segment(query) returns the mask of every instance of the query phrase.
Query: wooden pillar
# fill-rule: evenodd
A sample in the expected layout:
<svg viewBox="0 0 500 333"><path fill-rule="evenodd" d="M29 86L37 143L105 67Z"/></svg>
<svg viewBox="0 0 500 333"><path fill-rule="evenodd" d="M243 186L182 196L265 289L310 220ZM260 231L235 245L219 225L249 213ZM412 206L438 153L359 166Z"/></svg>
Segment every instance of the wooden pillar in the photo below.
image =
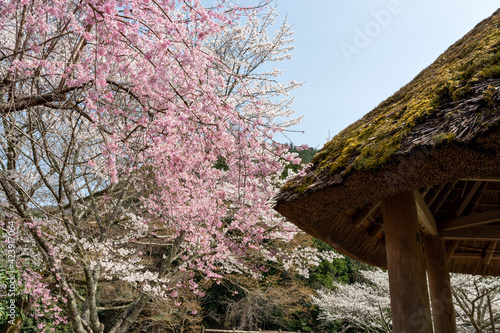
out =
<svg viewBox="0 0 500 333"><path fill-rule="evenodd" d="M432 333L432 324L426 278L426 273L416 206L414 194L411 190L392 197L385 198L382 202L389 281L393 326L393 333Z"/></svg>
<svg viewBox="0 0 500 333"><path fill-rule="evenodd" d="M424 248L427 267L429 287L431 299L433 322L434 320L434 333L456 333L457 331L455 314L452 297L449 270L444 241L439 236L424 235Z"/></svg>

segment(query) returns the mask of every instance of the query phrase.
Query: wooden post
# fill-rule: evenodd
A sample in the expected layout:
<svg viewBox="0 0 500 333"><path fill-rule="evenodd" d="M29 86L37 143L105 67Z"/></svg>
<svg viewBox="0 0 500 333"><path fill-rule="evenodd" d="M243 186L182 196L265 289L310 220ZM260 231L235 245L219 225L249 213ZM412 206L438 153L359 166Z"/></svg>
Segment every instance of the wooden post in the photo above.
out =
<svg viewBox="0 0 500 333"><path fill-rule="evenodd" d="M425 266L415 198L413 191L407 191L392 197L384 198L382 202L387 260L393 324L393 332L398 333L432 333L432 322L429 303Z"/></svg>
<svg viewBox="0 0 500 333"><path fill-rule="evenodd" d="M424 235L424 248L427 267L429 287L431 299L433 322L434 320L434 333L456 333L457 329L451 289L450 278L445 246L443 239L437 236Z"/></svg>

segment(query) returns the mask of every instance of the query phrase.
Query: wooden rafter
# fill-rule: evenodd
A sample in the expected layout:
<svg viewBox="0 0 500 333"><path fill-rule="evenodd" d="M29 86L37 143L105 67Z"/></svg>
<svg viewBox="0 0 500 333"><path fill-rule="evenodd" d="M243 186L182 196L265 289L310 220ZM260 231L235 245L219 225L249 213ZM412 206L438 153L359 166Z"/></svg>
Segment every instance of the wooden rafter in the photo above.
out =
<svg viewBox="0 0 500 333"><path fill-rule="evenodd" d="M424 199L418 190L414 190L414 194L417 208L418 219L420 224L423 228L425 233L435 236L439 235L438 234L438 229L434 217Z"/></svg>
<svg viewBox="0 0 500 333"><path fill-rule="evenodd" d="M454 253L452 257L452 258L457 259L475 259L482 260L484 257L483 253L465 253L459 252L461 253ZM500 254L493 254L490 260L500 260Z"/></svg>
<svg viewBox="0 0 500 333"><path fill-rule="evenodd" d="M354 217L353 222L356 227L359 228L370 215L379 207L381 203L377 202L369 205L365 207Z"/></svg>
<svg viewBox="0 0 500 333"><path fill-rule="evenodd" d="M469 181L481 181L496 182L500 182L500 173L499 173L487 176L474 177L465 179L462 180Z"/></svg>
<svg viewBox="0 0 500 333"><path fill-rule="evenodd" d="M464 211L467 207L470 202L473 198L477 191L480 187L482 183L481 181L476 181L466 184L464 191L464 195L460 197L450 211L450 216L448 217L457 217L461 216Z"/></svg>
<svg viewBox="0 0 500 333"><path fill-rule="evenodd" d="M438 211L446 199L452 191L457 183L455 180L455 182L446 184L445 188L441 191L440 191L438 199L435 200L432 205L432 209L431 209L434 216Z"/></svg>
<svg viewBox="0 0 500 333"><path fill-rule="evenodd" d="M448 248L447 247L446 255L448 262L449 262L455 251L458 245L459 241L457 240L453 240Z"/></svg>
<svg viewBox="0 0 500 333"><path fill-rule="evenodd" d="M370 237L375 237L383 228L383 224L376 224L370 229L369 234Z"/></svg>
<svg viewBox="0 0 500 333"><path fill-rule="evenodd" d="M489 211L451 219L443 221L438 223L438 228L440 232L443 231L454 230L466 228L477 227L481 225L488 224L500 221L500 210L492 210L494 211Z"/></svg>
<svg viewBox="0 0 500 333"><path fill-rule="evenodd" d="M489 265L494 255L495 250L497 246L497 241L491 243L490 244L483 259L483 263L487 265Z"/></svg>
<svg viewBox="0 0 500 333"><path fill-rule="evenodd" d="M420 189L420 194L421 192L422 197L426 197L428 193L432 187L430 186L425 186L424 188Z"/></svg>
<svg viewBox="0 0 500 333"><path fill-rule="evenodd" d="M432 193L432 194L427 197L426 195L426 201L429 207L431 207L437 198L438 196L443 190L447 184L448 183L443 183L435 189Z"/></svg>
<svg viewBox="0 0 500 333"><path fill-rule="evenodd" d="M485 182L482 182L477 192L467 209L464 213L466 215L471 215L475 213L476 209L481 201L481 199L489 183L488 181L483 181Z"/></svg>
<svg viewBox="0 0 500 333"><path fill-rule="evenodd" d="M500 226L482 225L482 226L451 230L439 230L439 236L445 239L466 240L489 241L500 241Z"/></svg>

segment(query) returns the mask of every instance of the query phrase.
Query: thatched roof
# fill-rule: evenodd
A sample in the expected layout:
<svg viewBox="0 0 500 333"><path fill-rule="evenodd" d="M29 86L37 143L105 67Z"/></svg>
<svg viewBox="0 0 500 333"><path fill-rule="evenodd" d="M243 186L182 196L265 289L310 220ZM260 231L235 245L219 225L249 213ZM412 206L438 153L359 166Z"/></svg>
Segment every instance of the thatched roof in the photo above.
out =
<svg viewBox="0 0 500 333"><path fill-rule="evenodd" d="M450 271L477 274L500 275L500 263L495 254L500 252L495 239L500 238L500 205L500 9L452 46L413 80L361 119L348 127L324 146L314 158L306 176L295 178L285 186L277 197L276 210L307 232L325 241L341 252L373 265L385 268L386 264L383 228L380 203L383 198L408 190L418 190L433 214L439 229L439 235L444 237L450 254ZM481 229L464 228L451 231L445 228L451 218L469 216L473 219L484 216L489 224ZM485 228L491 228L488 239L483 235Z"/></svg>

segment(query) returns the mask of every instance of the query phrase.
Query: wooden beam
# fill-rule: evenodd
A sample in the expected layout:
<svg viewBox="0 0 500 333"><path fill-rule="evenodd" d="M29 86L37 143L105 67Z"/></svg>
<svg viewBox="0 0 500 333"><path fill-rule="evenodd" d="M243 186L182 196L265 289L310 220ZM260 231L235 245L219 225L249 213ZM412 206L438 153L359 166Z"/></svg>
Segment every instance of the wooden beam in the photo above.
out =
<svg viewBox="0 0 500 333"><path fill-rule="evenodd" d="M414 194L416 203L418 219L420 224L423 228L425 233L436 236L438 235L438 229L434 217L431 212L424 199L418 190L413 190Z"/></svg>
<svg viewBox="0 0 500 333"><path fill-rule="evenodd" d="M500 210L493 210L485 212L478 213L467 216L449 219L438 223L438 227L439 231L452 230L474 227L486 224L488 224L500 221Z"/></svg>
<svg viewBox="0 0 500 333"><path fill-rule="evenodd" d="M481 181L496 182L500 182L500 173L496 174L485 176L474 177L463 179L465 181Z"/></svg>
<svg viewBox="0 0 500 333"><path fill-rule="evenodd" d="M483 259L483 263L487 265L489 265L490 264L496 249L497 245L497 241L495 241L491 243L490 244L487 251L485 256Z"/></svg>
<svg viewBox="0 0 500 333"><path fill-rule="evenodd" d="M454 181L456 182L446 184L444 190L440 192L438 199L434 202L431 208L433 215L437 214L440 208L452 191L457 183L457 181Z"/></svg>
<svg viewBox="0 0 500 333"><path fill-rule="evenodd" d="M442 183L440 186L435 189L432 193L433 194L429 196L426 201L429 207L432 206L432 205L437 198L438 196L447 184L448 183Z"/></svg>
<svg viewBox="0 0 500 333"><path fill-rule="evenodd" d="M426 197L431 188L431 186L427 186L421 189L420 190L419 192L421 193L422 197Z"/></svg>
<svg viewBox="0 0 500 333"><path fill-rule="evenodd" d="M489 182L485 181L486 182L482 182L477 194L475 196L472 203L469 205L469 209L465 212L464 211L465 215L471 215L476 212L475 211L480 202L483 195L487 186L488 186Z"/></svg>
<svg viewBox="0 0 500 333"><path fill-rule="evenodd" d="M439 236L445 239L466 240L489 241L500 241L500 226L482 225L484 226L465 228L467 229L459 229L453 230L439 231Z"/></svg>
<svg viewBox="0 0 500 333"><path fill-rule="evenodd" d="M458 245L459 241L457 240L453 240L447 250L446 255L448 262L449 262L455 251Z"/></svg>
<svg viewBox="0 0 500 333"><path fill-rule="evenodd" d="M461 259L472 259L483 260L484 258L484 254L482 253L455 253L452 257L452 258ZM498 255L493 255L491 258L491 260L500 260L500 255L496 254Z"/></svg>
<svg viewBox="0 0 500 333"><path fill-rule="evenodd" d="M413 191L407 191L396 196L384 198L382 202L382 207L384 223L386 250L393 324L393 332L411 332L432 333L432 323L427 285L424 259L420 237L420 230L414 193Z"/></svg>
<svg viewBox="0 0 500 333"><path fill-rule="evenodd" d="M358 228L362 225L365 220L374 212L379 205L381 203L377 202L379 203L374 203L364 207L354 218L353 221L354 225Z"/></svg>
<svg viewBox="0 0 500 333"><path fill-rule="evenodd" d="M378 225L374 225L369 231L369 235L370 237L374 237L383 229L383 225L381 224L376 224Z"/></svg>
<svg viewBox="0 0 500 333"><path fill-rule="evenodd" d="M444 241L440 237L431 235L424 235L424 246L428 277L434 327L434 333L457 333L455 314L451 289L449 270Z"/></svg>
<svg viewBox="0 0 500 333"><path fill-rule="evenodd" d="M461 216L463 212L467 207L467 206L473 198L477 191L480 187L482 183L481 181L476 181L467 183L464 189L464 195L458 199L453 207L450 211L451 214L449 216L450 218L457 217Z"/></svg>
<svg viewBox="0 0 500 333"><path fill-rule="evenodd" d="M375 236L376 239L383 242L385 237L385 234L383 229L379 231Z"/></svg>

